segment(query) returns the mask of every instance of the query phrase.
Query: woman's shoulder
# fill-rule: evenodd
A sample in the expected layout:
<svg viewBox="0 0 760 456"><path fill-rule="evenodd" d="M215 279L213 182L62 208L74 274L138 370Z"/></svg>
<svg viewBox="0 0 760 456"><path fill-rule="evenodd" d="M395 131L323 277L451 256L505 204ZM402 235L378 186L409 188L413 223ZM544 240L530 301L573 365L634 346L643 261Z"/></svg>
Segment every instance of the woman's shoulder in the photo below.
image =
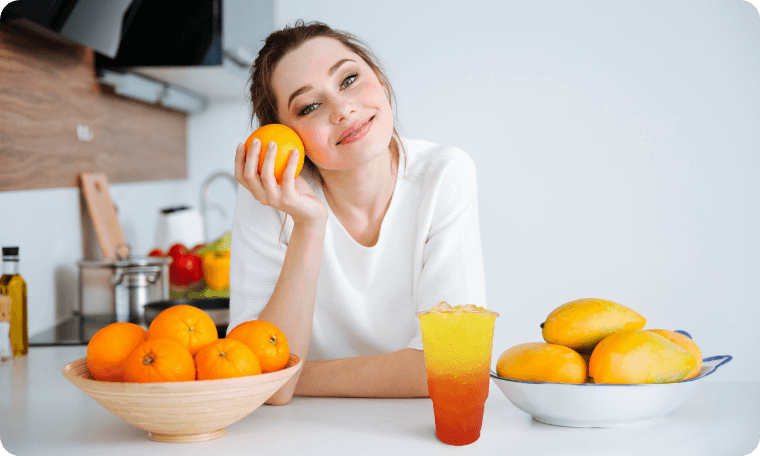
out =
<svg viewBox="0 0 760 456"><path fill-rule="evenodd" d="M407 138L400 138L406 150L415 158L425 160L445 159L462 160L467 160L471 158L468 153L459 147L451 145L442 145L427 140Z"/></svg>
<svg viewBox="0 0 760 456"><path fill-rule="evenodd" d="M441 145L430 141L417 139L401 138L406 154L407 176L411 178L422 177L427 181L449 174L453 168L457 170L459 174L471 175L475 179L475 164L470 155L461 148L451 145Z"/></svg>

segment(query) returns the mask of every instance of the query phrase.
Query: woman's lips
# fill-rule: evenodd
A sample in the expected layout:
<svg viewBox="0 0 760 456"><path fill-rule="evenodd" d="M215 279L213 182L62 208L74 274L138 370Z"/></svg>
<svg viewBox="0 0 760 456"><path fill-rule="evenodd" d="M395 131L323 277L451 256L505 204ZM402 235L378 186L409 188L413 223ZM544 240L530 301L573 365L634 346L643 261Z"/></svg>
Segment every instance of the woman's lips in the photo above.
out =
<svg viewBox="0 0 760 456"><path fill-rule="evenodd" d="M354 129L353 131L339 140L337 144L346 144L354 142L359 140L363 138L371 128L373 123L374 117L373 115L367 122L358 128Z"/></svg>

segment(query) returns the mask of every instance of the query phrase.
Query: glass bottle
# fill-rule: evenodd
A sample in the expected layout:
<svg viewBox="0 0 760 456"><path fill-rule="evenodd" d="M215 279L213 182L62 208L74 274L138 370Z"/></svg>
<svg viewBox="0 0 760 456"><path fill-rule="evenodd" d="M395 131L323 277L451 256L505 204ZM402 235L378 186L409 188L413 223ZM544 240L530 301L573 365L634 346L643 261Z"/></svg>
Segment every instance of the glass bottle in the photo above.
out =
<svg viewBox="0 0 760 456"><path fill-rule="evenodd" d="M27 301L27 287L25 282L19 272L19 247L2 247L3 263L3 274L0 278L0 293L10 297L12 301L11 306L11 315L10 334L13 351L13 356L21 356L27 354L28 350Z"/></svg>
<svg viewBox="0 0 760 456"><path fill-rule="evenodd" d="M13 352L10 337L10 319L12 302L10 297L0 294L0 363L13 358Z"/></svg>

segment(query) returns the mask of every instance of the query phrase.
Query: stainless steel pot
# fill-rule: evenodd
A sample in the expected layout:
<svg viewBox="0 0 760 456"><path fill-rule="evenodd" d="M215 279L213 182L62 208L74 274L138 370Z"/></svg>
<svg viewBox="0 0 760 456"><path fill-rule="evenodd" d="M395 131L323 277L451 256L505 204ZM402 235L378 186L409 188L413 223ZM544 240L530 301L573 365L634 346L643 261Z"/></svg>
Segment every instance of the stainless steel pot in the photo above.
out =
<svg viewBox="0 0 760 456"><path fill-rule="evenodd" d="M130 256L122 259L114 258L101 261L78 261L80 285L78 313L85 318L115 318L117 322L144 320L144 306L149 302L169 299L169 266L173 259L166 257Z"/></svg>

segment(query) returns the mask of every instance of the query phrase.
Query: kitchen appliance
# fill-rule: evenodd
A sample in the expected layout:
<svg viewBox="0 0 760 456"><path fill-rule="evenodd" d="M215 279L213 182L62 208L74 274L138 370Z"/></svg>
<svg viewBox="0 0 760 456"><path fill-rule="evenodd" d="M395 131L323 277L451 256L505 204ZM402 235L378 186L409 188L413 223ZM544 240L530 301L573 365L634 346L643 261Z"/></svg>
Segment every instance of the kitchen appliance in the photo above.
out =
<svg viewBox="0 0 760 456"><path fill-rule="evenodd" d="M111 258L106 260L78 261L80 286L79 295L78 315L86 319L114 319L118 322L130 322L139 323L144 321L144 306L150 302L169 299L169 265L173 259L169 257L142 257Z"/></svg>
<svg viewBox="0 0 760 456"><path fill-rule="evenodd" d="M78 43L112 57L116 55L121 37L124 16L133 0L113 0L106 2L100 2L96 0L22 0L10 2L4 9L1 17L3 22L13 27L34 32L51 40L68 43Z"/></svg>
<svg viewBox="0 0 760 456"><path fill-rule="evenodd" d="M221 338L226 337L227 328L230 320L229 315L229 298L215 298L193 299L184 298L186 299L179 299L151 302L144 306L145 311L144 315L145 323L149 326L155 317L164 310L176 305L188 305L196 307L202 310L212 318L217 329L218 335Z"/></svg>
<svg viewBox="0 0 760 456"><path fill-rule="evenodd" d="M94 335L106 326L117 321L113 313L102 317L74 315L62 321L55 326L29 337L29 346L78 346L87 345ZM162 301L152 301L144 307L145 312L144 318L136 323L147 329L155 316L162 310L172 304L183 304L192 305L205 311L215 323L220 338L226 337L227 330L229 323L229 298L214 298L192 299L183 298L174 300ZM96 303L91 301L88 305L92 312L91 306ZM97 291L91 289L90 293Z"/></svg>
<svg viewBox="0 0 760 456"><path fill-rule="evenodd" d="M50 41L76 43L96 50L95 65L102 79L106 73L126 73L144 76L144 84L136 84L133 77L124 81L125 88L117 81L116 93L140 99L145 95L142 91L154 81L163 81L164 91L160 97L162 104L171 105L171 99L179 96L177 88L182 87L194 94L215 99L240 99L245 96L249 69L266 36L274 30L274 0L186 0L180 3L157 0L17 0L5 6L0 20L9 26L39 35ZM139 92L130 94L131 89Z"/></svg>
<svg viewBox="0 0 760 456"><path fill-rule="evenodd" d="M166 251L173 245L177 243L181 243L190 249L199 244L205 243L204 228L203 217L199 211L188 206L175 206L161 209L160 214L156 244L160 248Z"/></svg>

